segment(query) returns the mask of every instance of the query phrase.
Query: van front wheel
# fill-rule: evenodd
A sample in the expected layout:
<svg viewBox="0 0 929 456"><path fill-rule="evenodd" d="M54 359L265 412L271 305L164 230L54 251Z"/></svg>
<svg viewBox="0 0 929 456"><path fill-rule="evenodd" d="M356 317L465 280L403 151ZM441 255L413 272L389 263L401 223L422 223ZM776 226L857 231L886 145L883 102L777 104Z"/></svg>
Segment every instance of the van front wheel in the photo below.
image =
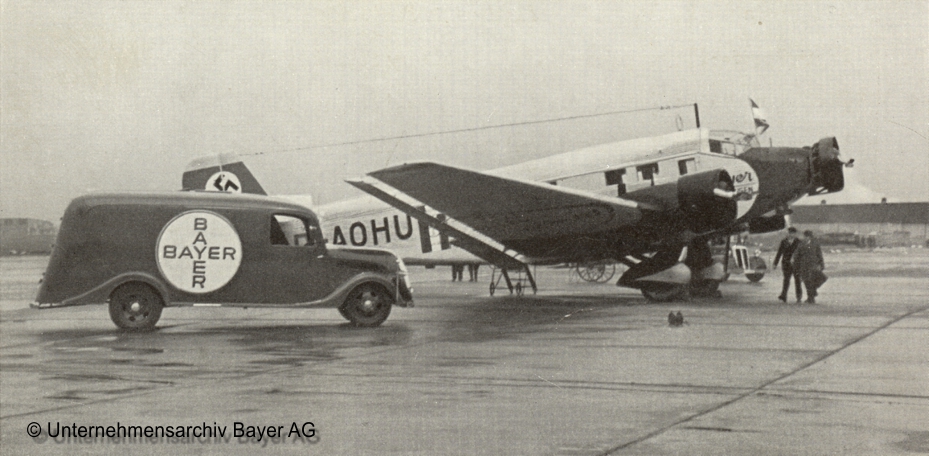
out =
<svg viewBox="0 0 929 456"><path fill-rule="evenodd" d="M387 289L377 283L364 283L353 289L339 309L343 316L356 326L374 327L379 325L387 319L391 310L393 299Z"/></svg>
<svg viewBox="0 0 929 456"><path fill-rule="evenodd" d="M164 305L161 296L149 285L138 282L130 282L120 286L110 295L109 306L110 319L120 328L128 331L151 331L159 319Z"/></svg>

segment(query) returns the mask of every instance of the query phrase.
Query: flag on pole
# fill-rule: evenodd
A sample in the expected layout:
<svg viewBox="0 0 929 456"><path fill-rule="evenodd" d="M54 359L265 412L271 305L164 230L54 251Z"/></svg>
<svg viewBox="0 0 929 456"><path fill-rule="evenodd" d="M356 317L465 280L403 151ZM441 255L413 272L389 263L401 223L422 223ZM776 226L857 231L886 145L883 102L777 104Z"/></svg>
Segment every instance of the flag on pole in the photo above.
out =
<svg viewBox="0 0 929 456"><path fill-rule="evenodd" d="M765 132L769 127L769 125L761 108L750 98L751 106L752 113L756 130L756 135L759 135ZM759 127L762 130L758 131Z"/></svg>

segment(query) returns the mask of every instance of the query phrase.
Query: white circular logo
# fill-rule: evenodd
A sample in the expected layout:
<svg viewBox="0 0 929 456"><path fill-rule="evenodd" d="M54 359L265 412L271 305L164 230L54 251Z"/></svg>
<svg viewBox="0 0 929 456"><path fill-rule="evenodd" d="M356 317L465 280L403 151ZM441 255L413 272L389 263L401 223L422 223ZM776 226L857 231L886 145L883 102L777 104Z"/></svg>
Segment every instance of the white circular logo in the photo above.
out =
<svg viewBox="0 0 929 456"><path fill-rule="evenodd" d="M208 191L213 191L237 193L241 193L242 186L238 178L234 173L221 171L212 175L207 181L204 189Z"/></svg>
<svg viewBox="0 0 929 456"><path fill-rule="evenodd" d="M753 168L747 163L741 160L735 160L727 162L725 168L730 175L733 181L735 191L738 195L737 200L737 218L740 218L749 212L756 200L759 189L759 182L757 174Z"/></svg>
<svg viewBox="0 0 929 456"><path fill-rule="evenodd" d="M157 241L156 259L159 269L167 281L180 290L192 293L207 293L221 288L233 278L240 266L242 253L240 238L231 223L220 215L206 211L190 211L177 216L164 227Z"/></svg>

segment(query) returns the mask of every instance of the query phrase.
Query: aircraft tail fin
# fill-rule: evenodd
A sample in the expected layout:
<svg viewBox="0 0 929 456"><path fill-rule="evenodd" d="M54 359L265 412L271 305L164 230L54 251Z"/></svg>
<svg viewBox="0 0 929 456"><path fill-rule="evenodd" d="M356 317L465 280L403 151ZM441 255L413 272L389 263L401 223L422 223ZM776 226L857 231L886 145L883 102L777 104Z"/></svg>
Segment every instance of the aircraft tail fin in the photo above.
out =
<svg viewBox="0 0 929 456"><path fill-rule="evenodd" d="M268 195L257 180L244 163L234 155L221 154L217 156L209 156L196 159L188 164L182 178L182 189L186 191L216 191Z"/></svg>

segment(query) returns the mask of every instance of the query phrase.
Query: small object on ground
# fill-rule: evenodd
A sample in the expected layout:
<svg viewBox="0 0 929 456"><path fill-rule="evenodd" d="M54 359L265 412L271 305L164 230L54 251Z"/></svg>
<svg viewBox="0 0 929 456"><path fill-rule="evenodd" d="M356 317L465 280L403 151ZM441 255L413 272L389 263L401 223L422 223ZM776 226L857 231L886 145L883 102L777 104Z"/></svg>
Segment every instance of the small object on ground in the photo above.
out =
<svg viewBox="0 0 929 456"><path fill-rule="evenodd" d="M672 311L673 312L669 312L668 319L669 325L674 327L683 326L684 319L681 312L679 310L676 314Z"/></svg>

